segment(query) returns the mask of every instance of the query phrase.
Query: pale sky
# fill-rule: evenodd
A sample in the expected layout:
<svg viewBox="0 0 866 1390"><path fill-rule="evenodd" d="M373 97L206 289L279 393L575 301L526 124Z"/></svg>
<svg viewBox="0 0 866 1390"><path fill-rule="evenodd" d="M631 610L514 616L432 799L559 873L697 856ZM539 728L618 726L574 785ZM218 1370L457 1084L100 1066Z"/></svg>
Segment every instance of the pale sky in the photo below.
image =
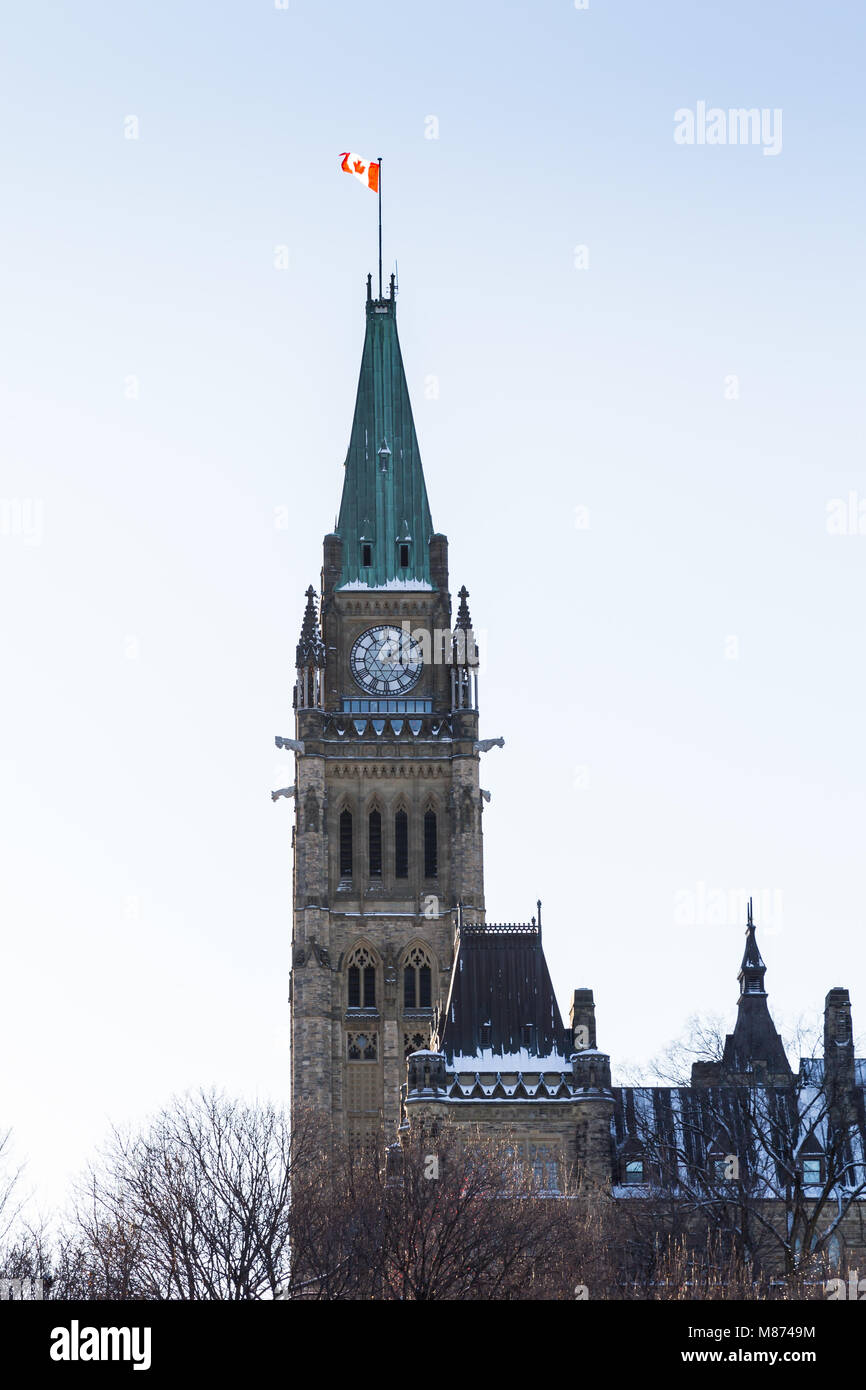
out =
<svg viewBox="0 0 866 1390"><path fill-rule="evenodd" d="M734 1017L743 934L736 894L752 892L776 1022L817 1015L832 985L851 989L855 1032L866 1030L864 947L866 462L863 453L863 5L765 0L555 3L315 4L310 0L115 4L15 6L6 17L0 69L0 296L2 686L2 1015L6 1037L0 1111L44 1205L56 1204L111 1122L137 1121L184 1088L215 1084L248 1097L287 1098L291 805L268 794L291 781L291 757L274 749L274 734L292 734L292 663L307 584L318 584L322 539L337 511L363 336L365 275L376 266L376 198L338 170L341 150L382 157L386 276L399 261L398 321L434 523L449 536L453 589L465 582L488 652L481 690L482 737L506 737L482 764L488 919L526 920L542 897L547 955L564 1013L575 985L595 989L600 1042L617 1069L657 1053L695 1012ZM766 110L779 146L676 142L677 111Z"/></svg>

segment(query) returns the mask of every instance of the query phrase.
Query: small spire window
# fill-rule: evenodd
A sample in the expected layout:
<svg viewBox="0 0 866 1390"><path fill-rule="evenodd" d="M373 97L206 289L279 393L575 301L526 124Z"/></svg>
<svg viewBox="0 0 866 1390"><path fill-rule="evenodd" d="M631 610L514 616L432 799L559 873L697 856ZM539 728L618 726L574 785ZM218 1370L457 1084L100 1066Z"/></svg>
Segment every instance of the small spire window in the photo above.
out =
<svg viewBox="0 0 866 1390"><path fill-rule="evenodd" d="M408 568L409 564L409 547L408 543L401 543L399 549L400 560L399 561L401 568Z"/></svg>
<svg viewBox="0 0 866 1390"><path fill-rule="evenodd" d="M368 543L363 543L361 548L362 552L362 557L361 562L363 567L370 567L372 564L372 546Z"/></svg>

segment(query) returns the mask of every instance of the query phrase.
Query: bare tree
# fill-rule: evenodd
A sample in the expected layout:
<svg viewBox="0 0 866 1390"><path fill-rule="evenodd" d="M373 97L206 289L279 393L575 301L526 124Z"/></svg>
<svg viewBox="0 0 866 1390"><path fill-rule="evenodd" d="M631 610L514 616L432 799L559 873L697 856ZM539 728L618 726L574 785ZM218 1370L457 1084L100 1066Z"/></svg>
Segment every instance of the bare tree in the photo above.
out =
<svg viewBox="0 0 866 1390"><path fill-rule="evenodd" d="M15 1164L12 1158L12 1137L11 1128L0 1132L0 1251L4 1250L11 1232L20 1213L22 1202L19 1198L20 1183L23 1167Z"/></svg>
<svg viewBox="0 0 866 1390"><path fill-rule="evenodd" d="M289 1197L293 1171L304 1148L305 1132L290 1138L286 1115L268 1106L251 1106L208 1091L191 1098L176 1100L139 1133L114 1131L108 1148L80 1188L75 1208L76 1246L68 1255L89 1297L115 1299L246 1300L277 1297L289 1274Z"/></svg>
<svg viewBox="0 0 866 1390"><path fill-rule="evenodd" d="M317 1173L301 1173L294 1190L292 1223L294 1256L288 1298L400 1300L404 1301L542 1298L553 1282L559 1292L574 1285L573 1262L566 1257L566 1246L574 1228L566 1197L541 1196L531 1172L516 1165L506 1135L495 1139L447 1127L440 1133L408 1132L384 1154L380 1148L357 1153L339 1144L330 1145Z"/></svg>

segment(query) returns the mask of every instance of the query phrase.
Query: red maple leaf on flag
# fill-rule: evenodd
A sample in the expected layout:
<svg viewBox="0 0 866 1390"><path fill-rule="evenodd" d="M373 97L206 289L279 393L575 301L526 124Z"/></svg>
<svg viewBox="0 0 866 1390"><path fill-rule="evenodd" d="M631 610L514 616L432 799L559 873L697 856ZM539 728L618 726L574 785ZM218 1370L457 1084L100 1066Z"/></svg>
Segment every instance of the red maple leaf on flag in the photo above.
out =
<svg viewBox="0 0 866 1390"><path fill-rule="evenodd" d="M366 166L362 160L356 160L354 163L354 168L355 172L360 174L364 172Z"/></svg>

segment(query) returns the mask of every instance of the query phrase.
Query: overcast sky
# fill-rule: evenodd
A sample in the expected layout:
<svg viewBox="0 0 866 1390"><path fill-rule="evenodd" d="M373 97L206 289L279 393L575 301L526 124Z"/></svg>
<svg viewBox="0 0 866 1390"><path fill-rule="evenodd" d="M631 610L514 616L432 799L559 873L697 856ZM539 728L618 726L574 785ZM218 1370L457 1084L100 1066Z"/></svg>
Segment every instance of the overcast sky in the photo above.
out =
<svg viewBox="0 0 866 1390"><path fill-rule="evenodd" d="M249 1097L287 1097L291 805L268 794L291 781L291 757L274 749L274 734L292 734L292 664L306 585L318 583L322 542L338 506L364 329L364 277L376 264L376 198L338 170L342 150L383 157L385 272L399 261L398 321L435 528L449 534L453 589L465 582L488 651L481 690L482 736L507 740L482 761L488 918L525 921L542 897L547 955L563 1012L576 985L595 988L600 1040L617 1069L657 1053L695 1011L734 1020L743 923L737 894L752 892L776 1020L817 1016L832 985L851 989L856 1033L866 1029L864 950L866 460L863 453L863 5L695 0L415 4L253 0L128 4L13 5L0 58L0 297L2 678L2 1063L0 1116L45 1203L55 1202L112 1122L135 1121L188 1087L214 1084ZM753 143L731 143L731 108L766 112Z"/></svg>

